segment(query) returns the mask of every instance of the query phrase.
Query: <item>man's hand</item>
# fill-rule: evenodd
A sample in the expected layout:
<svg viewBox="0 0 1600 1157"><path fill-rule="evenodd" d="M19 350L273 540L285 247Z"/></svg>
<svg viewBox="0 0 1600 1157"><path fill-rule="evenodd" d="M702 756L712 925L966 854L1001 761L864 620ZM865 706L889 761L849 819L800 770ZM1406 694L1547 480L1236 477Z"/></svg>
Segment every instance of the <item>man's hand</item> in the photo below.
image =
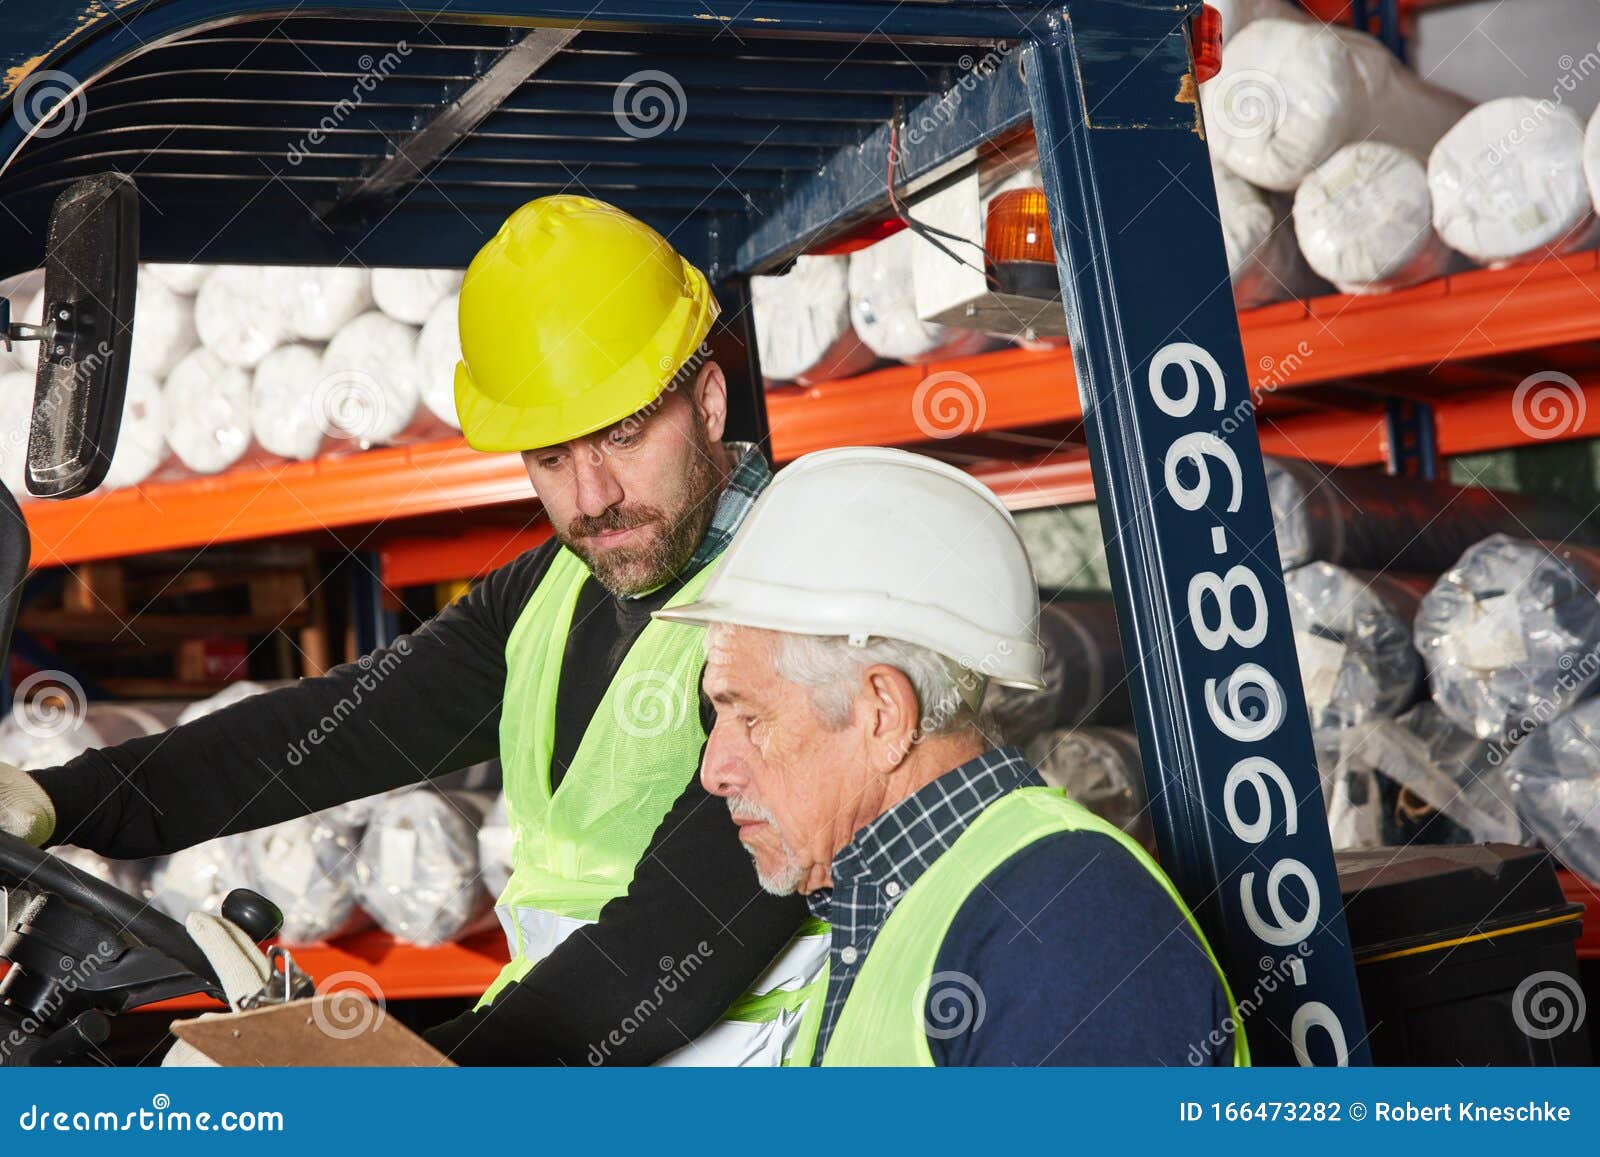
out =
<svg viewBox="0 0 1600 1157"><path fill-rule="evenodd" d="M35 846L42 846L54 831L56 823L55 808L50 798L32 777L9 764L0 762L0 831L18 837Z"/></svg>

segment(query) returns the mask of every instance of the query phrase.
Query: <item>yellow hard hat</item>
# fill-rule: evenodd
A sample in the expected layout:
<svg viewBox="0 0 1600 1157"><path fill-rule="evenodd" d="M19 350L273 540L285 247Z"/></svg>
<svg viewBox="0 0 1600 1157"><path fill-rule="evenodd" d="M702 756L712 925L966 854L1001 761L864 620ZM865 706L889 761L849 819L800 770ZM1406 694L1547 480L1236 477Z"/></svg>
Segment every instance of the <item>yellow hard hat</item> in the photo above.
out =
<svg viewBox="0 0 1600 1157"><path fill-rule="evenodd" d="M519 451L564 443L621 421L654 401L701 345L719 311L704 275L681 257L659 233L613 206L580 195L553 195L534 200L517 209L470 263L460 295L459 320L462 360L456 367L454 390L458 416L468 444L481 451Z"/></svg>

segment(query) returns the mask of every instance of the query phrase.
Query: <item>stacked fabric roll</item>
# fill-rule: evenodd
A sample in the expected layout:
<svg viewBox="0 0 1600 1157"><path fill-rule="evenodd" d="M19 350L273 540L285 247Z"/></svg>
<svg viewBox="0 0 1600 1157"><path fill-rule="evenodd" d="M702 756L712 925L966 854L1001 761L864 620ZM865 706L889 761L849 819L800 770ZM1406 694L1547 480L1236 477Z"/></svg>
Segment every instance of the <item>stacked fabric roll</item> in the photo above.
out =
<svg viewBox="0 0 1600 1157"><path fill-rule="evenodd" d="M751 278L750 291L762 374L770 382L796 382L802 384L859 373L872 365L877 357L856 333L851 321L850 259L845 255L801 256L796 258L793 268L780 276Z"/></svg>
<svg viewBox="0 0 1600 1157"><path fill-rule="evenodd" d="M1376 716L1393 716L1416 701L1423 692L1423 668L1412 642L1412 619L1430 584L1429 579L1359 571L1314 562L1288 572L1284 577L1305 695L1314 729L1350 726Z"/></svg>
<svg viewBox="0 0 1600 1157"><path fill-rule="evenodd" d="M1600 213L1600 106L1598 104L1587 125L1582 147L1584 173L1593 204Z"/></svg>
<svg viewBox="0 0 1600 1157"><path fill-rule="evenodd" d="M452 292L439 301L424 323L417 338L416 353L422 401L433 417L448 428L460 430L460 423L455 404L454 385L456 368L461 359L458 320L459 292Z"/></svg>
<svg viewBox="0 0 1600 1157"><path fill-rule="evenodd" d="M421 326L427 322L441 301L458 295L464 278L462 271L437 269L382 268L372 271L372 299L377 308L386 315L405 324Z"/></svg>
<svg viewBox="0 0 1600 1157"><path fill-rule="evenodd" d="M1465 115L1439 140L1429 156L1428 173L1435 228L1447 244L1474 260L1487 265L1501 265L1550 252L1564 252L1591 246L1596 238L1595 204L1584 175L1584 125L1569 108L1521 97L1508 97L1482 104Z"/></svg>
<svg viewBox="0 0 1600 1157"><path fill-rule="evenodd" d="M395 793L378 802L357 851L356 883L360 903L385 930L406 942L427 945L449 942L482 927L492 902L479 874L478 831L493 801L488 793L444 792L423 788Z"/></svg>
<svg viewBox="0 0 1600 1157"><path fill-rule="evenodd" d="M319 812L246 834L242 842L247 873L252 887L280 907L284 915L282 939L291 944L318 942L358 931L372 922L358 905L356 882L356 852L362 831L335 812Z"/></svg>
<svg viewBox="0 0 1600 1157"><path fill-rule="evenodd" d="M322 374L322 349L318 346L300 341L277 347L256 366L251 380L250 415L252 435L267 452L290 460L305 461L318 456L328 433L318 419L316 397Z"/></svg>
<svg viewBox="0 0 1600 1157"><path fill-rule="evenodd" d="M36 376L33 371L13 370L0 375L0 480L19 502L29 500L26 484L27 449Z"/></svg>
<svg viewBox="0 0 1600 1157"><path fill-rule="evenodd" d="M479 851L481 875L488 893L493 897L499 897L511 877L514 837L508 821L506 799L503 791L496 798L479 831Z"/></svg>
<svg viewBox="0 0 1600 1157"><path fill-rule="evenodd" d="M970 355L995 346L997 340L982 333L926 322L917 316L913 275L913 245L917 237L909 230L903 230L849 255L848 273L851 321L861 340L877 356L901 362L918 363Z"/></svg>
<svg viewBox="0 0 1600 1157"><path fill-rule="evenodd" d="M198 343L193 304L190 298L174 291L162 280L151 273L148 267L141 267L137 280L129 362L130 372L147 375L158 383L164 380L182 357Z"/></svg>
<svg viewBox="0 0 1600 1157"><path fill-rule="evenodd" d="M1417 155L1401 147L1377 141L1362 141L1344 146L1305 177L1294 196L1294 231L1301 251L1313 270L1346 293L1371 293L1400 288L1447 273L1455 256L1433 228L1433 208L1426 167Z"/></svg>
<svg viewBox="0 0 1600 1157"><path fill-rule="evenodd" d="M1600 699L1583 703L1538 729L1512 752L1504 771L1516 812L1542 843L1575 871L1592 880L1600 879Z"/></svg>
<svg viewBox="0 0 1600 1157"><path fill-rule="evenodd" d="M1283 224L1267 193L1218 165L1213 165L1212 171L1235 305L1246 310L1291 296L1302 279L1293 230Z"/></svg>
<svg viewBox="0 0 1600 1157"><path fill-rule="evenodd" d="M1353 568L1436 574L1453 564L1469 547L1494 534L1536 536L1582 544L1596 541L1581 513L1552 500L1389 475L1374 470L1328 467L1305 461L1270 457L1265 460L1266 479L1281 564L1285 571L1315 559Z"/></svg>
<svg viewBox="0 0 1600 1157"><path fill-rule="evenodd" d="M1000 728L1006 742L1025 745L1047 731L1089 725L1118 725L1131 721L1131 709L1114 609L1109 598L1087 598L1047 601L1041 607L1039 635L1044 651L1045 688L1037 691L991 684L986 693L984 706Z"/></svg>
<svg viewBox="0 0 1600 1157"><path fill-rule="evenodd" d="M213 270L200 287L195 300L195 325L199 338L209 352L223 364L244 369L252 369L272 350L290 338L288 312L274 282L274 275L280 271L272 267L224 265Z"/></svg>
<svg viewBox="0 0 1600 1157"><path fill-rule="evenodd" d="M1572 706L1591 691L1600 672L1600 552L1497 534L1471 547L1422 599L1415 622L1415 642L1426 663L1434 702L1457 724L1482 740L1526 735L1550 717Z"/></svg>
<svg viewBox="0 0 1600 1157"><path fill-rule="evenodd" d="M1422 82L1372 36L1335 26L1279 19L1258 19L1249 23L1229 40L1220 74L1202 87L1202 101L1212 155L1234 172L1262 188L1291 193L1315 169L1345 145L1366 139L1395 144L1424 155L1470 106L1464 99Z"/></svg>
<svg viewBox="0 0 1600 1157"><path fill-rule="evenodd" d="M395 440L411 428L421 409L421 384L416 354L418 327L373 310L346 324L324 349L320 367L321 375L311 401L316 421L332 438L345 440L361 449Z"/></svg>
<svg viewBox="0 0 1600 1157"><path fill-rule="evenodd" d="M138 370L130 370L127 380L122 419L117 442L103 486L109 490L138 485L156 474L171 457L168 440L170 425L165 392L157 378Z"/></svg>
<svg viewBox="0 0 1600 1157"><path fill-rule="evenodd" d="M1088 727L1052 730L1035 738L1024 751L1048 784L1064 789L1069 797L1129 834L1148 848L1153 848L1153 831L1147 805L1147 793L1136 735L1131 730L1120 728Z"/></svg>
<svg viewBox="0 0 1600 1157"><path fill-rule="evenodd" d="M251 402L251 372L236 362L228 362L216 354L209 344L194 350L182 358L164 383L168 426L167 443L184 467L193 473L207 475L222 472L244 458L253 441Z"/></svg>

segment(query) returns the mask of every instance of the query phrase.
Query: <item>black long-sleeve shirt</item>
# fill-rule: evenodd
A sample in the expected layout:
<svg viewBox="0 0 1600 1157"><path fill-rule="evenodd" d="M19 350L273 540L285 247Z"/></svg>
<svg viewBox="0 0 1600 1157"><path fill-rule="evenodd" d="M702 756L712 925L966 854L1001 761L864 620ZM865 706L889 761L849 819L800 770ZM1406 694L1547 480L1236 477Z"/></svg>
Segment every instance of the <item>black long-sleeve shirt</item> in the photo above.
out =
<svg viewBox="0 0 1600 1157"><path fill-rule="evenodd" d="M83 754L62 767L33 772L57 807L55 841L126 859L168 853L220 835L249 830L494 758L507 672L505 642L557 549L554 540L502 567L411 635L357 663L246 700L171 731ZM641 1064L657 1060L707 1029L775 957L806 915L802 899L765 894L724 805L703 791L696 768L685 768L684 790L658 828L625 895L604 906L598 923L580 930L482 1012L468 1013L430 1032L429 1040L460 1064ZM618 600L590 579L581 592L567 641L558 691L552 777L559 782L621 661L655 611L682 585L680 581L640 599ZM694 957L703 964L619 1045L596 1047L646 999L661 1000L659 960ZM701 712L709 728L712 710L702 696Z"/></svg>

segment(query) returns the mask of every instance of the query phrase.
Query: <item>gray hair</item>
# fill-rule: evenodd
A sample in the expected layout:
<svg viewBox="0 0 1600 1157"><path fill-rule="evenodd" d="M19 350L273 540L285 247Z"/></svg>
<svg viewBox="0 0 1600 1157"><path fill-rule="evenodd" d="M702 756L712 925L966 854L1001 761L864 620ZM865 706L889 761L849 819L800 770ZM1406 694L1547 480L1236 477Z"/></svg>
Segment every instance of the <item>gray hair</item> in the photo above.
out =
<svg viewBox="0 0 1600 1157"><path fill-rule="evenodd" d="M894 639L870 637L864 645L853 645L845 636L814 636L780 633L773 668L781 679L808 688L813 706L829 729L840 729L849 721L861 674L870 666L882 664L901 671L914 687L921 715L917 731L926 738L981 727L976 705L982 701L987 678L930 649Z"/></svg>

